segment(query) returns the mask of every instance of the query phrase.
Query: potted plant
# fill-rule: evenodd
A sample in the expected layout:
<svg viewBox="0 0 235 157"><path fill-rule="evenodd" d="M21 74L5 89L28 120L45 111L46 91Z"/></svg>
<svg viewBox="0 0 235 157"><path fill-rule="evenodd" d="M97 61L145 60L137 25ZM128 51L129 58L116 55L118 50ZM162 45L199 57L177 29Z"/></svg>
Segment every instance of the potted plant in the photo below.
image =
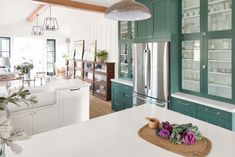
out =
<svg viewBox="0 0 235 157"><path fill-rule="evenodd" d="M25 134L25 132L16 129L11 125L11 121L8 119L9 115L9 110L7 106L9 102L18 106L21 104L19 103L24 103L28 105L35 104L37 101L35 96L30 96L30 94L29 90L24 90L22 87L18 92L11 94L7 97L0 97L0 157L5 157L5 147L6 145L10 147L10 148L14 153L19 154L22 150L22 148L14 142L16 141L25 140L31 137Z"/></svg>
<svg viewBox="0 0 235 157"><path fill-rule="evenodd" d="M96 53L97 61L99 62L103 62L108 58L108 54L107 50L103 49L105 50L98 50Z"/></svg>
<svg viewBox="0 0 235 157"><path fill-rule="evenodd" d="M33 65L32 61L25 61L27 62L23 62L22 64L16 66L15 69L19 71L20 71L21 74L24 74L26 79L30 79L30 70L33 69L34 65Z"/></svg>

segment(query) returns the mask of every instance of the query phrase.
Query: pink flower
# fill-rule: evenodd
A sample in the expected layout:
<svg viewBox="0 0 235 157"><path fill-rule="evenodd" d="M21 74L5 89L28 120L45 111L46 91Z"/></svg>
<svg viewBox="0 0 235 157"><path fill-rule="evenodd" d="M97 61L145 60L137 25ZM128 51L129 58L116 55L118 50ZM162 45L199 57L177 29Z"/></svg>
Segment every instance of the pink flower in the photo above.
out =
<svg viewBox="0 0 235 157"><path fill-rule="evenodd" d="M173 129L172 126L167 120L166 122L162 122L162 128L163 128L169 131L170 133Z"/></svg>
<svg viewBox="0 0 235 157"><path fill-rule="evenodd" d="M170 132L169 131L165 129L161 129L159 132L159 136L163 138L168 138L170 136Z"/></svg>
<svg viewBox="0 0 235 157"><path fill-rule="evenodd" d="M188 145L194 144L196 141L196 136L194 132L190 131L186 131L183 136L183 143L187 144Z"/></svg>

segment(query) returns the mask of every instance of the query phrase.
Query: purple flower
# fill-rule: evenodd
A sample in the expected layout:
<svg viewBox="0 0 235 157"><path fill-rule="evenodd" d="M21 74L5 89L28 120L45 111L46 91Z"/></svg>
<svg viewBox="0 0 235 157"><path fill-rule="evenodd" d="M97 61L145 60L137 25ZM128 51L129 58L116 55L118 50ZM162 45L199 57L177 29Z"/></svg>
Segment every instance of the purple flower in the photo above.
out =
<svg viewBox="0 0 235 157"><path fill-rule="evenodd" d="M170 132L173 130L172 126L167 120L166 122L162 122L162 128L168 130Z"/></svg>
<svg viewBox="0 0 235 157"><path fill-rule="evenodd" d="M194 144L196 141L196 136L194 132L190 131L186 131L183 135L183 143L184 143L188 145Z"/></svg>
<svg viewBox="0 0 235 157"><path fill-rule="evenodd" d="M169 131L165 129L161 129L159 132L159 136L163 138L168 138L170 136L170 132Z"/></svg>

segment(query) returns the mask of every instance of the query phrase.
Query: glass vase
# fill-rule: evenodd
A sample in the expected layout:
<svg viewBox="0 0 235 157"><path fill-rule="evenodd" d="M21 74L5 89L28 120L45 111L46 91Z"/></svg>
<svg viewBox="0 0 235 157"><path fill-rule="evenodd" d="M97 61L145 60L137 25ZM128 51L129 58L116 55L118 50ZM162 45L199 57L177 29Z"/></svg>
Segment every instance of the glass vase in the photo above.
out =
<svg viewBox="0 0 235 157"><path fill-rule="evenodd" d="M0 157L6 157L5 154L5 144L6 143L0 145Z"/></svg>

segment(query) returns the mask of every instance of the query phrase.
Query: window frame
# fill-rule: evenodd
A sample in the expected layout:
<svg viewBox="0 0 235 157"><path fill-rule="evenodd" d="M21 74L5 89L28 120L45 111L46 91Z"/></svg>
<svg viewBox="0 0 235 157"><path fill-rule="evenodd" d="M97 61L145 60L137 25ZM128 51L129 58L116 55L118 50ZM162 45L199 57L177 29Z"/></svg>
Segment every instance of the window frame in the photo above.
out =
<svg viewBox="0 0 235 157"><path fill-rule="evenodd" d="M4 57L2 56L3 52L8 52L9 54L9 59L11 56L11 38L10 37L0 36L0 39L5 39L9 41L9 51L1 51L0 49L0 58Z"/></svg>
<svg viewBox="0 0 235 157"><path fill-rule="evenodd" d="M46 61L47 67L47 75L55 75L55 70L56 56L56 39L47 39L46 43L47 41L47 55L46 53L47 57L47 63ZM54 51L49 51L48 48L48 42L51 42L51 40L54 44ZM48 53L53 53L53 63L50 61L48 61ZM51 64L53 65L53 72L51 73L52 72L48 72L48 65L52 65Z"/></svg>

